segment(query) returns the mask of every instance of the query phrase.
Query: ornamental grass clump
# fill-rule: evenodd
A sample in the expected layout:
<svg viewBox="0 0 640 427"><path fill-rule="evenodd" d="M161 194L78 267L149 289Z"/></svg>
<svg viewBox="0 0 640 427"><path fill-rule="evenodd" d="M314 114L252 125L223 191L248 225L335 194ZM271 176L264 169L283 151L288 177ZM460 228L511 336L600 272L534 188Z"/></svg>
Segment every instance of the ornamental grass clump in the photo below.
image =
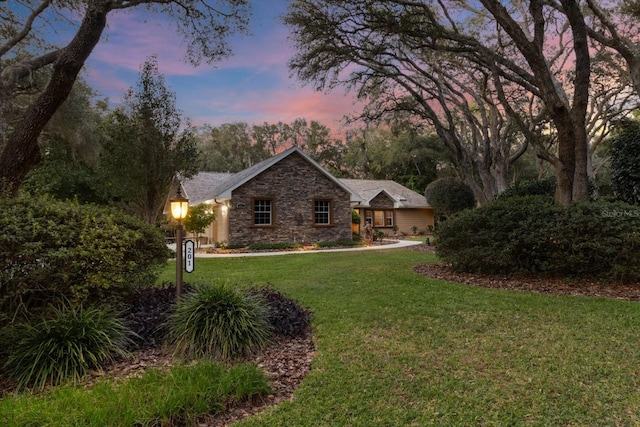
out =
<svg viewBox="0 0 640 427"><path fill-rule="evenodd" d="M90 370L100 368L128 354L126 348L130 345L132 333L115 312L107 308L74 306L66 303L52 307L34 320L18 324L3 331L2 342L7 355L4 365L4 374L16 382L17 388L32 387L41 388L48 384L57 385L67 381L77 382Z"/></svg>
<svg viewBox="0 0 640 427"><path fill-rule="evenodd" d="M221 284L197 285L178 302L175 311L168 319L169 342L175 346L175 353L187 358L209 358L227 360L257 352L265 345L270 334L269 313L268 306L259 295L250 295L226 283Z"/></svg>

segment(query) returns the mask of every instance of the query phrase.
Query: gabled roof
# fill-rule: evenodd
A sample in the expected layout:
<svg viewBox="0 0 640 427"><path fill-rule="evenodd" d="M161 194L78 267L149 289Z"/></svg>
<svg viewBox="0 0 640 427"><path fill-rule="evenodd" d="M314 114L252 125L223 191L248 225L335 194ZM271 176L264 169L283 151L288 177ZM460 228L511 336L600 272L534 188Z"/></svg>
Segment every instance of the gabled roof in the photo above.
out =
<svg viewBox="0 0 640 427"><path fill-rule="evenodd" d="M428 208L432 207L427 203L425 196L407 188L396 182L391 180L377 180L355 179L341 179L341 181L359 195L363 199L359 206L366 207L370 206L370 202L381 193L386 194L394 203L394 208Z"/></svg>
<svg viewBox="0 0 640 427"><path fill-rule="evenodd" d="M191 204L194 205L212 200L216 197L211 191L230 178L234 174L230 173L200 172L192 178L182 181L182 189L185 196L189 199Z"/></svg>
<svg viewBox="0 0 640 427"><path fill-rule="evenodd" d="M361 202L360 197L350 188L323 168L309 156L297 147L293 147L275 156L254 165L244 170L234 174L226 173L200 173L189 180L185 180L182 185L187 197L194 204L217 199L222 200L226 200L231 199L232 191L246 183L282 160L295 153L301 156L320 172L332 181L338 186L350 194L350 198L352 202Z"/></svg>

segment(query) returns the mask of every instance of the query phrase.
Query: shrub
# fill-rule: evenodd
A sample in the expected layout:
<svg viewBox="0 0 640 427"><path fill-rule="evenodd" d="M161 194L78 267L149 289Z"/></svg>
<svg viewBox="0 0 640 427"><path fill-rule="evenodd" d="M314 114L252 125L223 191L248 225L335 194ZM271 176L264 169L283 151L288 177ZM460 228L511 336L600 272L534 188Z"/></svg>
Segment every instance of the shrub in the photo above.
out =
<svg viewBox="0 0 640 427"><path fill-rule="evenodd" d="M562 207L553 205L549 197L516 197L495 201L475 210L463 212L441 224L436 235L438 240L437 253L444 261L450 262L458 270L470 272L507 274L520 272L528 274L539 273L565 277L580 277L613 278L628 281L640 281L640 268L636 267L640 262L640 223L637 219L640 211L633 206L618 202L591 202Z"/></svg>
<svg viewBox="0 0 640 427"><path fill-rule="evenodd" d="M446 177L435 180L428 185L425 190L425 196L428 202L434 209L436 215L441 216L448 217L453 214L474 207L476 203L475 197L470 187L466 184L454 178Z"/></svg>
<svg viewBox="0 0 640 427"><path fill-rule="evenodd" d="M352 210L352 224L360 224L361 222L361 217L359 213L355 210Z"/></svg>
<svg viewBox="0 0 640 427"><path fill-rule="evenodd" d="M555 175L544 179L535 179L518 181L499 194L497 198L502 199L510 197L533 196L545 196L554 197L555 192L556 180Z"/></svg>
<svg viewBox="0 0 640 427"><path fill-rule="evenodd" d="M70 202L61 202L45 196L36 198L0 199L0 228L0 312L13 316L18 308L24 309L23 315L28 315L30 310L45 307L54 295L63 297L75 303L97 301L124 296L129 290L155 282L159 266L165 263L169 254L163 237L158 229L113 209Z"/></svg>
<svg viewBox="0 0 640 427"><path fill-rule="evenodd" d="M170 314L167 324L170 343L174 344L176 353L188 358L213 358L227 360L256 352L266 344L269 333L269 311L265 302L257 295L247 294L227 284L197 285L178 302L174 313Z"/></svg>
<svg viewBox="0 0 640 427"><path fill-rule="evenodd" d="M317 248L345 247L363 246L362 237L356 241L354 240L348 240L328 241L316 242L313 246Z"/></svg>
<svg viewBox="0 0 640 427"><path fill-rule="evenodd" d="M303 308L294 301L273 288L267 287L252 288L247 292L251 295L259 295L266 303L269 309L269 319L272 333L278 335L291 337L306 336L310 331L310 311Z"/></svg>
<svg viewBox="0 0 640 427"><path fill-rule="evenodd" d="M614 192L620 200L635 204L640 204L640 171L637 164L640 160L640 122L629 120L622 123L617 133L613 139L611 157L611 184Z"/></svg>
<svg viewBox="0 0 640 427"><path fill-rule="evenodd" d="M278 250L297 249L302 248L302 244L294 243L282 242L284 243L257 243L249 245L249 250Z"/></svg>
<svg viewBox="0 0 640 427"><path fill-rule="evenodd" d="M49 311L40 314L36 320L17 324L3 331L2 343L8 350L8 357L4 364L5 374L17 382L18 388L27 386L44 387L47 383L58 384L68 380L77 381L91 369L96 369L127 354L125 348L129 344L132 333L117 317L116 313L106 308L74 306L66 303L59 306L51 306Z"/></svg>

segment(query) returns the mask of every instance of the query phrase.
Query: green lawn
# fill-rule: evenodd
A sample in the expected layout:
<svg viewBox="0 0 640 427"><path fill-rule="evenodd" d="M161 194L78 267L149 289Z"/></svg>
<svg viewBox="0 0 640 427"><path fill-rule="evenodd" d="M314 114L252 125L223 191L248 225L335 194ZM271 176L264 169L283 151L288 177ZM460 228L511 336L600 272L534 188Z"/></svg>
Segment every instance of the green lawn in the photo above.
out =
<svg viewBox="0 0 640 427"><path fill-rule="evenodd" d="M318 351L311 370L291 400L238 423L242 426L503 426L507 425L572 426L640 426L640 342L637 338L640 321L639 303L581 297L554 296L474 287L430 279L412 272L413 265L436 260L432 255L401 249L390 250L314 253L261 257L196 259L195 272L184 276L187 283L220 279L246 285L268 283L313 311L313 336ZM26 405L31 411L34 403L60 408L66 414L72 406L57 397L46 397ZM86 420L76 425L131 425L112 415L98 424ZM144 386L150 398L161 401L172 392L155 393L155 381ZM175 264L168 265L160 280L174 281ZM5 407L9 402L0 402L0 421ZM25 406L16 406L14 411L25 411ZM52 421L46 425L67 425ZM81 395L99 391L79 391Z"/></svg>
<svg viewBox="0 0 640 427"><path fill-rule="evenodd" d="M637 338L640 321L639 303L581 297L555 296L481 288L433 280L412 272L413 265L435 260L431 255L401 249L393 250L285 255L272 257L197 259L195 273L184 276L187 283L220 278L243 284L270 284L314 311L313 326L317 354L311 371L295 394L294 399L244 421L240 425L295 426L516 425L600 425L640 425L640 342ZM172 280L174 273L170 266L162 279Z"/></svg>

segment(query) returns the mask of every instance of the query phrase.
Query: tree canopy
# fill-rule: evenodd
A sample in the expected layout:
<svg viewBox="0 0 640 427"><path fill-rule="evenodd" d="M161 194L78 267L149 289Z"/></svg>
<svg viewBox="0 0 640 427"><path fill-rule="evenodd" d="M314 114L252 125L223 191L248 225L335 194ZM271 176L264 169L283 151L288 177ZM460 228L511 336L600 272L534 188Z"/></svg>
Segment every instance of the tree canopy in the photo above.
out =
<svg viewBox="0 0 640 427"><path fill-rule="evenodd" d="M155 223L161 215L170 189L176 177L189 178L197 172L197 159L198 153L193 131L188 123L184 122L182 115L175 107L175 94L166 87L163 76L159 74L155 57L151 57L143 64L137 86L128 90L124 98L124 106L114 111L105 118L103 147L100 160L100 171L109 185L108 191L114 202L126 210L150 223Z"/></svg>
<svg viewBox="0 0 640 427"><path fill-rule="evenodd" d="M361 118L372 120L399 113L408 115L417 123L432 126L444 144L458 173L473 190L480 203L490 200L509 185L513 165L529 146L534 147L538 156L551 163L557 176L556 203L564 205L588 199L589 154L587 124L593 76L603 76L592 71L592 31L581 5L573 0L550 2L538 0L504 2L496 0L464 1L444 0L436 2L405 0L294 0L284 19L291 29L296 52L289 66L302 82L312 84L319 90L331 90L341 86L353 90L370 105Z"/></svg>
<svg viewBox="0 0 640 427"><path fill-rule="evenodd" d="M100 39L108 21L109 16L113 11L151 5L146 11L173 19L186 42L186 59L195 64L215 61L230 54L227 36L237 31L246 31L250 4L247 0L218 0L214 1L196 0L179 1L153 0L93 0L88 2L77 0L54 2L50 0L20 0L1 5L3 18L0 22L0 106L0 128L6 136L0 154L0 182L3 188L11 194L16 194L19 186L28 172L41 158L37 139L45 126L69 95L80 71ZM47 32L57 25L50 20L61 18L67 26L74 21L69 16L81 16L80 24L75 27L75 32L65 46L54 46L47 42ZM49 74L24 108L18 108L16 102L26 89L33 86L30 79L46 69Z"/></svg>

